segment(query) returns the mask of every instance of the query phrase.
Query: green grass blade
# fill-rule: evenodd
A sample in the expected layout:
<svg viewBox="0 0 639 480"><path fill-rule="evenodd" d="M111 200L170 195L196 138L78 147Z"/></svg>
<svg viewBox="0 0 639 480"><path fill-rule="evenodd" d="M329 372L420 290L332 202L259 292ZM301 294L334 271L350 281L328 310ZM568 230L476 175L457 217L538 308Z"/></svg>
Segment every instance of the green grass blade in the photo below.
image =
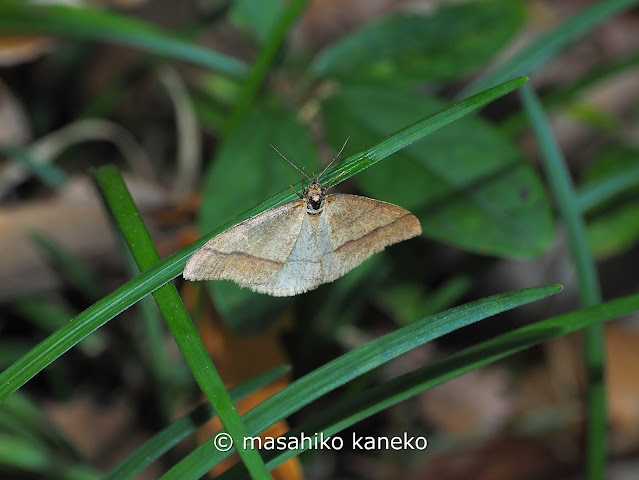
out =
<svg viewBox="0 0 639 480"><path fill-rule="evenodd" d="M340 404L325 410L311 420L287 432L286 438L299 437L302 431L308 435L323 432L325 436L333 435L362 420L444 382L518 352L560 336L635 312L639 310L639 295L625 297L579 311L558 316L517 329L438 360L380 385L364 391ZM272 469L303 451L299 449L282 452L271 452L266 456L268 469ZM242 466L237 466L219 478L227 480L242 478Z"/></svg>
<svg viewBox="0 0 639 480"><path fill-rule="evenodd" d="M606 178L583 187L576 198L577 206L582 213L601 205L608 200L636 187L639 185L639 164L633 167L613 174Z"/></svg>
<svg viewBox="0 0 639 480"><path fill-rule="evenodd" d="M521 96L542 153L542 162L547 173L548 179L565 226L571 254L576 271L580 298L583 306L588 307L601 302L601 294L595 266L587 240L585 226L570 176L561 153L535 94L529 87L525 86L521 92ZM607 430L606 404L604 375L605 371L605 350L603 325L597 324L586 329L584 339L586 372L588 380L588 443L586 455L588 478L592 480L604 478Z"/></svg>
<svg viewBox="0 0 639 480"><path fill-rule="evenodd" d="M56 5L36 5L18 1L9 1L0 4L0 32L20 34L42 34L57 35L85 40L102 41L124 46L132 47L169 58L188 62L205 67L236 78L243 78L248 74L248 68L244 63L220 53L183 40L152 25L117 14L102 10Z"/></svg>
<svg viewBox="0 0 639 480"><path fill-rule="evenodd" d="M553 109L565 106L575 102L579 103L587 90L602 84L619 75L635 67L639 64L639 53L633 53L628 55L613 59L609 62L594 67L582 76L576 79L573 83L559 87L540 98L542 105L547 112ZM517 111L500 124L500 128L503 133L509 137L513 137L529 125L524 111Z"/></svg>
<svg viewBox="0 0 639 480"><path fill-rule="evenodd" d="M290 31L292 25L305 8L309 0L293 0L287 5L279 16L262 49L259 53L248 77L239 93L237 101L228 121L226 129L226 133L232 132L253 103L262 84L268 73L270 67L276 56L282 43L287 35Z"/></svg>
<svg viewBox="0 0 639 480"><path fill-rule="evenodd" d="M177 372L183 367L170 362L166 347L164 323L159 310L152 297L144 297L137 305L137 309L144 327L142 334L144 341L139 347L140 351L139 355L144 363L144 367L148 370L161 421L168 421L172 409L174 394L174 378L178 376L185 377ZM132 279L141 273L132 256L122 241L120 250L125 253L125 262L127 270Z"/></svg>
<svg viewBox="0 0 639 480"><path fill-rule="evenodd" d="M214 416L215 412L210 403L204 403L186 415L176 420L138 448L115 468L105 476L103 480L121 480L130 479L149 465L197 428ZM234 402L240 401L245 397L290 371L289 365L274 368L230 389L229 394Z"/></svg>
<svg viewBox="0 0 639 480"><path fill-rule="evenodd" d="M521 91L521 96L542 153L542 161L548 177L551 188L556 198L559 210L565 224L572 255L577 270L581 300L584 306L590 306L600 302L600 291L594 263L586 240L585 227L580 211L578 200L562 155L556 142L553 134L544 116L543 111L535 94L528 86L524 86Z"/></svg>
<svg viewBox="0 0 639 480"><path fill-rule="evenodd" d="M555 56L565 47L587 33L600 23L635 4L639 0L607 0L594 3L591 7L587 8L565 21L530 44L495 70L489 71L478 78L462 91L460 96L466 96L475 92L480 91L514 76L525 75L538 68L551 58Z"/></svg>
<svg viewBox="0 0 639 480"><path fill-rule="evenodd" d="M217 370L211 360L188 314L174 285L168 284L153 292L153 296L169 327L177 344L198 384L217 412L221 422L230 434L240 457L251 474L253 479L271 479L258 452L251 449L245 449L243 440L246 436L246 430ZM95 177L104 198L139 268L143 271L160 262L160 257L142 220L138 210L118 170L113 166L106 166L96 169Z"/></svg>
<svg viewBox="0 0 639 480"><path fill-rule="evenodd" d="M561 290L561 286L551 285L500 294L457 307L429 317L397 330L345 354L297 380L256 407L243 416L249 435L255 435L320 397L398 356L416 347L459 328L496 314L557 293ZM170 470L163 478L165 480L198 478L224 458L231 452L219 452L211 441L207 441Z"/></svg>
<svg viewBox="0 0 639 480"><path fill-rule="evenodd" d="M180 274L183 270L187 260L196 250L216 235L233 225L281 203L295 198L288 185L283 191L216 229L193 243L146 270L139 276L109 294L78 315L63 328L52 334L0 374L0 402L81 340L117 315ZM394 133L378 144L348 158L331 168L323 178L329 182L345 171L339 180L344 180L436 130L462 117L521 86L527 80L520 77L464 100Z"/></svg>
<svg viewBox="0 0 639 480"><path fill-rule="evenodd" d="M23 146L15 144L5 144L0 146L0 151L12 160L21 164L28 169L44 183L49 186L55 189L59 189L63 186L67 179L67 175L63 170L52 164L42 162L35 158L31 150Z"/></svg>

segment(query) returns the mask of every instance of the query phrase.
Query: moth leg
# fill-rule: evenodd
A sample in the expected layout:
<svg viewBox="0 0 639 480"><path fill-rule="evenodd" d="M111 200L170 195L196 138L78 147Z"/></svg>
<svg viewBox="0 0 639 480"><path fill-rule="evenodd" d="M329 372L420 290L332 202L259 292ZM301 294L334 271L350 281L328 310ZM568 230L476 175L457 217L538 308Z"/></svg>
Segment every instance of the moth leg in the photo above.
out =
<svg viewBox="0 0 639 480"><path fill-rule="evenodd" d="M327 190L332 187L333 184L342 176L348 172L345 170L344 170L327 185L326 190Z"/></svg>
<svg viewBox="0 0 639 480"><path fill-rule="evenodd" d="M299 193L293 186L294 185L290 185L290 187L299 198L303 199L305 197Z"/></svg>

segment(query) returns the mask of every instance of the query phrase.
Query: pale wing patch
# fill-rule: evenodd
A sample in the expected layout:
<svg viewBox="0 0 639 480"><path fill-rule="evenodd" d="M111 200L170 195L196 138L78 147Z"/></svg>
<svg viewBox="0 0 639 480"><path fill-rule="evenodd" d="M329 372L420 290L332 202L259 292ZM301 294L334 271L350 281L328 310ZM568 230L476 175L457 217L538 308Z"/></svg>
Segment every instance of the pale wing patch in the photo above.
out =
<svg viewBox="0 0 639 480"><path fill-rule="evenodd" d="M297 200L266 211L234 226L213 238L197 251L187 262L183 276L189 280L231 280L242 286L255 289L256 285L266 282L282 268L295 244L306 213L306 203L302 200Z"/></svg>
<svg viewBox="0 0 639 480"><path fill-rule="evenodd" d="M333 281L360 264L369 257L388 246L419 235L423 232L418 219L408 211L398 206L365 197L344 194L328 195L325 200L325 211L330 228L330 252L325 253L322 258L323 272L323 283Z"/></svg>
<svg viewBox="0 0 639 480"><path fill-rule="evenodd" d="M289 296L305 292L313 289L325 282L323 272L322 258L324 254L330 252L330 227L326 213L311 215L305 213L297 240L289 256L281 270L263 284L255 286L254 290L262 293L266 293L276 296Z"/></svg>

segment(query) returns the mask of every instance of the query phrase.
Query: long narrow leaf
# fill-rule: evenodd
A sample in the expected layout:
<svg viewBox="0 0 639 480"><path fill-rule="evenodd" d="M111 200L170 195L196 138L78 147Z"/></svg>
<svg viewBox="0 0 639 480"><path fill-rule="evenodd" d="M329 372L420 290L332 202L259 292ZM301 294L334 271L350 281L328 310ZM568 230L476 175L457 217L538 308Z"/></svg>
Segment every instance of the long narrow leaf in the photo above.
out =
<svg viewBox="0 0 639 480"><path fill-rule="evenodd" d="M0 32L22 34L28 33L57 35L85 40L104 41L120 45L138 48L144 51L206 67L236 78L243 78L248 72L248 67L240 61L228 56L183 40L152 25L117 14L95 9L72 7L61 5L35 5L20 1L9 1L0 4Z"/></svg>
<svg viewBox="0 0 639 480"><path fill-rule="evenodd" d="M586 236L585 223L581 215L578 199L562 155L538 100L532 89L525 85L521 92L522 99L542 153L542 161L565 226L572 259L575 266L580 297L583 306L591 306L601 302L601 293L594 260L591 254ZM605 347L603 325L595 324L585 330L584 340L585 354L585 368L588 380L588 443L586 459L587 463L588 478L592 480L602 479L605 471L607 411L606 407L605 374Z"/></svg>
<svg viewBox="0 0 639 480"><path fill-rule="evenodd" d="M243 440L246 436L245 428L224 384L182 302L177 290L173 284L167 284L154 292L153 296L168 325L179 348L200 387L217 413L221 422L228 431L241 458L254 479L270 479L259 453L252 449L245 449ZM98 169L94 174L105 200L140 270L145 270L160 262L160 257L142 220L139 212L118 170L113 166L105 166Z"/></svg>
<svg viewBox="0 0 639 480"><path fill-rule="evenodd" d="M226 127L227 134L233 130L241 119L246 113L255 99L260 87L267 75L270 67L286 35L290 30L292 25L308 4L309 0L293 0L285 7L275 23L273 28L265 42L264 46L258 55L250 73L241 90L238 95L238 99Z"/></svg>

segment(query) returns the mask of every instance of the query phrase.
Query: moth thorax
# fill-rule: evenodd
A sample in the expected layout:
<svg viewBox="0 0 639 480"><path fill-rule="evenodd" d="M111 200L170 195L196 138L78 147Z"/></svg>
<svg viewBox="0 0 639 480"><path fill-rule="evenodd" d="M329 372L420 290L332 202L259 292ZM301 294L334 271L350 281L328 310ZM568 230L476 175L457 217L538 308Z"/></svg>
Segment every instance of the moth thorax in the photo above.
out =
<svg viewBox="0 0 639 480"><path fill-rule="evenodd" d="M318 182L314 182L309 184L304 193L307 206L307 213L312 215L316 215L321 213L324 208L325 188Z"/></svg>

